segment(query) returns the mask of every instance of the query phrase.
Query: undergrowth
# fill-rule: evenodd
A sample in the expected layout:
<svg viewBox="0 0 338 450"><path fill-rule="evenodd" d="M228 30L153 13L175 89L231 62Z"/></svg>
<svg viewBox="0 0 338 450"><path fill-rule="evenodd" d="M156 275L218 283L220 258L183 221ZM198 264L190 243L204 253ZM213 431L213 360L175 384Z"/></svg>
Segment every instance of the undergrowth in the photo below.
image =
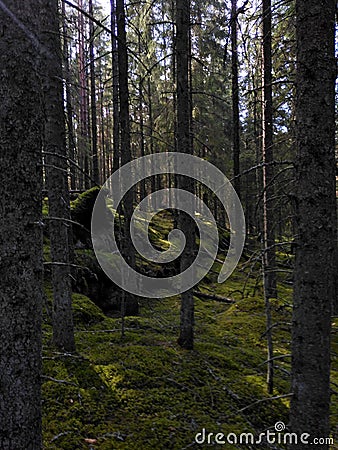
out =
<svg viewBox="0 0 338 450"><path fill-rule="evenodd" d="M84 449L169 450L212 448L234 449L239 448L286 448L265 444L237 443L221 445L195 442L195 435L202 432L230 434L252 433L256 436L270 428L273 432L276 422L288 423L290 383L290 365L291 287L280 283L279 289L280 295L272 304L274 327L273 332L276 361L274 399L266 391L266 350L264 305L261 284L256 282L257 270L251 272L245 260L224 284L217 284L215 274L219 269L219 263L215 263L213 270L199 287L201 292L214 294L234 300L232 304L195 298L195 347L193 351L182 350L177 344L180 302L178 297L156 300L140 299L140 316L125 318L125 337L121 338L121 319L108 317L84 295L74 294L73 301L77 354L62 354L51 346L51 323L47 308L45 313L44 330L43 428L45 449L66 450ZM333 324L332 378L333 382L332 411L332 434L338 421L338 411L335 392L338 384L337 364L338 343L336 338L338 326ZM46 279L47 304L51 303L51 288ZM158 222L154 234L161 230Z"/></svg>

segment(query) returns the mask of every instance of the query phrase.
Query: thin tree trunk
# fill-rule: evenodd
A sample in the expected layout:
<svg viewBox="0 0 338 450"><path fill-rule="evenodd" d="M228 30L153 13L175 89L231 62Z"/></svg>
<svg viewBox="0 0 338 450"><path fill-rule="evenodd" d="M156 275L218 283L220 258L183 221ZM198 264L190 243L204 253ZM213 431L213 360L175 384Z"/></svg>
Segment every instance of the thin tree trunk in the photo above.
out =
<svg viewBox="0 0 338 450"><path fill-rule="evenodd" d="M331 0L296 0L297 24L297 77L296 106L297 128L296 142L297 146L296 174L296 216L298 228L298 235L296 248L292 345L292 396L290 416L292 432L299 434L306 433L322 437L329 437L330 373L330 337L332 304L336 301L335 292L335 281L338 271L336 260L336 214L335 181L335 81L336 71L334 49L335 2ZM329 449L328 444L321 444L320 449ZM296 445L289 448L296 449L301 448Z"/></svg>
<svg viewBox="0 0 338 450"><path fill-rule="evenodd" d="M28 0L23 2L16 0L8 0L5 5L13 14L21 27L8 15L4 7L0 7L0 29L2 30L0 42L0 146L1 150L0 165L0 181L1 191L0 212L1 222L0 245L0 396L0 450L26 449L31 450L38 450L42 448L41 422L41 323L43 298L42 281L42 270L43 266L42 253L41 203L42 193L42 154L43 114L41 100L42 96L40 74L41 48L35 36L40 32L40 15L35 13L42 7L42 1Z"/></svg>
<svg viewBox="0 0 338 450"><path fill-rule="evenodd" d="M139 113L140 135L140 155L141 157L145 156L145 147L144 124L144 110L143 106L144 102L144 97L143 76L141 70L140 75L140 79L138 85L139 90L138 94L139 98ZM140 200L144 199L146 195L146 180L142 179L140 182ZM138 49L140 56L142 52L141 40L141 36L139 33L138 38ZM145 169L145 167L142 167L143 172Z"/></svg>
<svg viewBox="0 0 338 450"><path fill-rule="evenodd" d="M100 91L101 89L100 98L100 127L101 149L101 165L100 163L101 169L101 179L105 182L108 177L109 169L109 164L107 168L107 164L109 155L109 150L106 145L105 121L104 118L104 97L103 93L104 93L103 89L104 89L102 81L102 77L101 76L100 85Z"/></svg>
<svg viewBox="0 0 338 450"><path fill-rule="evenodd" d="M129 108L128 68L128 58L126 37L124 0L117 0L116 5L118 44L119 85L120 115L121 149L121 164L122 166L131 161L130 125ZM132 244L130 232L130 226L133 210L134 190L130 189L125 195L123 202L124 222L124 236L122 246L123 255L127 263L133 268L135 268L135 252ZM123 307L125 312L133 315L138 313L138 302L135 296L129 293L124 293L126 303Z"/></svg>
<svg viewBox="0 0 338 450"><path fill-rule="evenodd" d="M177 77L177 149L179 152L191 154L191 142L190 129L191 125L190 114L189 71L189 54L190 0L177 0L176 5L176 43ZM179 345L183 348L192 350L194 342L194 308L193 291L191 289L181 294L180 334L178 340ZM181 256L180 267L180 271L182 272L191 266L194 256L195 233L193 232L195 225L192 218L185 213L180 212L178 217L179 227L183 232L186 238L186 246ZM190 178L178 176L178 187L182 190L193 192L193 185Z"/></svg>
<svg viewBox="0 0 338 450"><path fill-rule="evenodd" d="M100 183L99 164L98 157L97 134L97 124L96 91L95 63L94 50L94 37L95 35L94 24L91 19L89 22L89 36L90 74L90 94L91 104L90 102L91 110L91 137L92 151L93 171L92 178L97 185L101 184ZM93 1L89 0L89 13L92 18L94 16L93 5Z"/></svg>
<svg viewBox="0 0 338 450"><path fill-rule="evenodd" d="M139 107L140 129L140 153L141 157L145 156L145 145L144 126L144 122L143 101L143 94L144 90L143 87L143 83L144 82L140 81L139 86ZM146 194L146 181L147 180L143 179L140 182L140 199L142 200L145 198ZM145 169L144 167L143 170Z"/></svg>
<svg viewBox="0 0 338 450"><path fill-rule="evenodd" d="M119 76L118 61L117 40L116 35L117 31L116 22L116 9L115 0L111 0L111 30L112 52L112 67L113 89L113 174L119 169L120 165L119 137Z"/></svg>
<svg viewBox="0 0 338 450"><path fill-rule="evenodd" d="M149 130L149 142L150 154L153 155L154 153L154 143L153 132L154 128L153 115L153 104L152 89L150 77L149 76L147 81L148 101L148 108ZM151 179L151 191L153 194L156 190L156 176L152 176ZM156 208L155 200L155 196L152 201L153 203L152 204L153 208Z"/></svg>
<svg viewBox="0 0 338 450"><path fill-rule="evenodd" d="M240 137L239 128L240 124L239 117L239 94L238 71L238 59L237 36L237 18L238 14L237 9L237 0L231 0L231 42L232 64L232 116L233 158L233 164L234 186L238 196L240 196L240 186L241 184L239 175L240 173Z"/></svg>
<svg viewBox="0 0 338 450"><path fill-rule="evenodd" d="M95 183L92 177L92 161L90 158L91 150L90 152L91 144L91 136L92 128L91 130L90 109L90 103L89 88L88 81L90 77L88 70L88 65L86 65L85 70L84 82L85 90L85 110L86 118L85 116L86 131L85 131L87 139L86 139L84 167L87 175L85 179L85 188L90 189Z"/></svg>
<svg viewBox="0 0 338 450"><path fill-rule="evenodd" d="M53 217L70 219L70 211L67 170L67 159L65 123L63 104L62 61L61 41L59 33L58 0L45 0L43 8L40 12L43 18L44 31L41 35L41 39L50 56L44 60L43 82L45 111L46 119L45 125L46 177L46 182L48 193L49 215ZM54 300L53 309L53 342L60 350L75 351L75 344L72 311L72 294L69 262L69 239L68 239L70 223L57 220L49 220L49 226L51 258L53 262L61 262L62 265L52 265L52 280ZM66 158L61 158L52 154L60 155Z"/></svg>
<svg viewBox="0 0 338 450"><path fill-rule="evenodd" d="M62 17L63 29L63 52L64 68L65 80L66 102L67 121L68 147L69 158L73 161L75 161L75 155L76 151L75 144L74 132L73 119L73 108L71 90L71 82L70 61L68 37L68 30L66 18L65 2L62 0L62 11L63 19ZM72 165L70 165L70 186L72 190L76 190L76 176L75 167Z"/></svg>
<svg viewBox="0 0 338 450"><path fill-rule="evenodd" d="M263 0L263 35L262 72L263 96L262 101L263 105L262 114L262 131L263 175L263 276L266 322L267 332L268 360L269 360L267 373L268 393L273 394L273 353L272 324L270 300L277 296L276 276L275 265L275 241L273 203L274 191L273 180L274 174L273 163L273 126L272 103L272 68L271 45L271 0Z"/></svg>
<svg viewBox="0 0 338 450"><path fill-rule="evenodd" d="M85 57L85 29L84 18L82 13L83 7L83 0L78 0L78 5L79 9L78 16L78 28L79 48L78 63L80 91L80 137L78 146L79 148L79 159L80 165L84 170L85 174L89 175L88 150L88 111L86 70ZM89 181L88 177L81 175L81 188L89 188Z"/></svg>

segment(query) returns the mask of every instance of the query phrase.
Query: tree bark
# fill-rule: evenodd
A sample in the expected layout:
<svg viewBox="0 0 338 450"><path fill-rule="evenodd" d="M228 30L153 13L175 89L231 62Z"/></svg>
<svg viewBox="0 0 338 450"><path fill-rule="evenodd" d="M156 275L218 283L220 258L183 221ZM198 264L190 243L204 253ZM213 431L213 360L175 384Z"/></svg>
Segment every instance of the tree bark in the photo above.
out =
<svg viewBox="0 0 338 450"><path fill-rule="evenodd" d="M90 84L91 118L91 138L92 150L93 170L93 174L92 178L97 185L100 185L99 163L98 156L97 133L97 128L96 87L95 67L94 46L94 37L95 35L94 24L91 19L89 22L89 44L90 66ZM89 0L89 12L90 16L94 17L93 6L93 1Z"/></svg>
<svg viewBox="0 0 338 450"><path fill-rule="evenodd" d="M273 180L274 176L273 159L273 119L272 96L272 87L271 22L272 18L271 7L271 0L263 0L262 6L263 22L262 74L263 78L262 103L263 103L262 114L262 139L263 165L263 272L263 276L265 307L266 318L268 355L268 368L267 375L268 393L273 394L273 355L272 324L270 300L276 297L277 293L275 264L275 241L273 205L274 191Z"/></svg>
<svg viewBox="0 0 338 450"><path fill-rule="evenodd" d="M177 69L176 73L177 77L176 81L177 85L177 151L184 153L191 154L191 137L190 133L191 127L190 113L189 74L189 59L190 47L189 40L190 18L190 0L176 0L176 55ZM194 342L194 307L193 290L191 289L181 294L180 333L178 340L179 345L183 348L192 350ZM195 233L191 231L195 229L195 225L192 218L185 213L180 212L178 216L178 223L179 227L183 232L186 238L186 245L181 256L180 265L180 272L182 272L192 265L194 257L194 253ZM179 189L192 192L194 191L192 179L178 175L177 180Z"/></svg>
<svg viewBox="0 0 338 450"><path fill-rule="evenodd" d="M231 0L231 36L232 72L232 120L233 154L233 164L234 186L238 196L240 197L240 186L241 184L239 175L240 173L240 137L239 128L240 124L239 117L239 94L238 71L238 59L237 36L237 19L238 15L237 8L237 0Z"/></svg>
<svg viewBox="0 0 338 450"><path fill-rule="evenodd" d="M76 148L75 141L74 133L73 116L73 102L71 92L71 82L70 59L69 51L68 34L68 29L67 25L65 4L64 0L62 0L62 11L63 19L62 17L63 27L63 52L64 68L65 82L66 102L67 124L68 146L68 151L69 157L71 161L75 161ZM76 181L76 176L75 167L70 163L70 186L72 190L75 190L77 186Z"/></svg>
<svg viewBox="0 0 338 450"><path fill-rule="evenodd" d="M75 351L75 344L72 311L72 296L69 260L69 228L70 210L67 169L67 158L65 122L63 103L62 60L61 40L59 32L58 5L58 0L45 0L43 7L40 11L42 17L43 29L41 35L41 40L49 56L43 60L43 82L45 113L46 120L45 126L46 176L46 182L48 193L49 216L67 220L49 220L50 247L52 262L60 262L64 264L52 266L52 280L54 301L53 308L53 342L60 350ZM65 157L60 159L59 155Z"/></svg>
<svg viewBox="0 0 338 450"><path fill-rule="evenodd" d="M336 71L334 53L334 38L335 4L334 0L296 0L297 24L297 78L296 109L297 127L296 136L297 150L296 173L296 216L298 231L296 251L292 342L292 396L290 417L292 433L306 433L322 437L329 437L330 371L330 337L332 304L335 300L335 280L337 276L336 249L335 153L334 148L335 139L334 94ZM328 445L322 444L321 449L327 449ZM298 445L290 448L306 448Z"/></svg>
<svg viewBox="0 0 338 450"><path fill-rule="evenodd" d="M1 150L0 171L1 198L0 205L1 228L0 239L0 428L0 449L5 450L22 449L33 450L42 449L41 424L41 322L43 297L42 292L42 230L41 226L42 170L42 132L43 116L41 100L40 61L45 56L37 37L40 29L40 15L36 13L44 2L28 0L24 2L17 0L9 0L0 9L0 27L1 31L0 48L0 146Z"/></svg>
<svg viewBox="0 0 338 450"><path fill-rule="evenodd" d="M116 32L117 34L116 25L116 9L115 0L111 0L111 30L112 52L112 71L113 99L113 173L119 169L120 165L120 159L119 136L119 81L118 58L117 43Z"/></svg>
<svg viewBox="0 0 338 450"><path fill-rule="evenodd" d="M126 36L125 11L124 6L124 0L117 0L116 4L118 47L119 84L120 117L121 147L121 164L122 166L131 161L130 125L129 108L128 68L128 58ZM124 234L122 246L123 255L128 264L135 269L135 251L132 243L130 231L130 226L133 210L134 190L131 189L125 194L123 202L124 222ZM124 295L126 296L126 304L125 313L134 315L138 313L138 302L134 295L129 293Z"/></svg>
<svg viewBox="0 0 338 450"><path fill-rule="evenodd" d="M78 143L80 165L84 170L84 171L81 177L81 188L90 189L89 177L86 175L89 175L88 146L88 133L89 129L88 120L88 105L87 80L85 54L85 26L83 14L81 11L83 10L83 0L78 0L78 6L79 10L78 15L78 60L79 86L80 95L79 104L79 114L80 130L79 145Z"/></svg>

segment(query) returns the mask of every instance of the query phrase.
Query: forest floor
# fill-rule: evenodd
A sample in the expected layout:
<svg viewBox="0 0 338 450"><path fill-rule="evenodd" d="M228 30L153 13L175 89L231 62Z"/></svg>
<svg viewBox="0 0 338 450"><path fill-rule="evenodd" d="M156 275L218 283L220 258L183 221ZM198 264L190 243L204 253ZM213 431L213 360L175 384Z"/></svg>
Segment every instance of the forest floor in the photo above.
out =
<svg viewBox="0 0 338 450"><path fill-rule="evenodd" d="M258 262L254 266L246 257L231 276L224 284L217 284L216 279L219 263L215 263L213 270L198 288L201 292L214 294L234 300L232 304L195 297L195 346L193 351L182 350L178 345L180 301L178 297L156 300L140 299L140 315L125 318L125 336L121 337L121 317L107 317L86 295L73 294L73 304L77 353L71 354L58 352L50 343L52 333L50 317L45 310L43 330L44 334L43 425L45 449L71 450L80 449L175 450L213 448L227 449L286 448L281 444L253 444L240 441L240 434L251 433L258 439L259 434L268 430L275 431L276 422L288 423L290 383L290 339L292 288L284 283L279 283L279 297L272 303L274 352L275 358L274 395L267 394L266 377L266 348L264 303ZM334 324L332 351L332 431L337 443L338 404L337 400L338 382L338 324ZM218 444L214 441L216 433L223 433L232 443ZM51 303L51 290L48 278L45 283L48 298ZM278 259L282 264L288 255L279 252ZM207 441L207 433L213 433L211 445Z"/></svg>

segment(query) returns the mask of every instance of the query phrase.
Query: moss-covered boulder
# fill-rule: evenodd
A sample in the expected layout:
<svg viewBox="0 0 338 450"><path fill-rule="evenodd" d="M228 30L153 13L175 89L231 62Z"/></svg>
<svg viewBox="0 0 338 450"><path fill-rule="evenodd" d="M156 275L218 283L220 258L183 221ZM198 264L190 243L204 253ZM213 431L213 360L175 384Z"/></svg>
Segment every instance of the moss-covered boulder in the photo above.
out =
<svg viewBox="0 0 338 450"><path fill-rule="evenodd" d="M71 203L71 212L72 220L80 224L81 226L73 225L73 234L75 243L82 247L91 248L91 238L90 234L92 213L98 195L100 191L100 187L96 186L80 194L76 200Z"/></svg>
<svg viewBox="0 0 338 450"><path fill-rule="evenodd" d="M73 271L73 291L84 295L90 298L105 314L113 316L119 315L121 310L122 290L114 284L101 268L92 249L77 249L75 252L75 262L78 267ZM130 302L126 305L125 312L126 315L135 315L136 313L135 305Z"/></svg>
<svg viewBox="0 0 338 450"><path fill-rule="evenodd" d="M72 202L71 207L71 212L73 219L82 224L86 228L90 229L91 216L95 202L100 191L100 187L96 186L80 194L75 201Z"/></svg>

